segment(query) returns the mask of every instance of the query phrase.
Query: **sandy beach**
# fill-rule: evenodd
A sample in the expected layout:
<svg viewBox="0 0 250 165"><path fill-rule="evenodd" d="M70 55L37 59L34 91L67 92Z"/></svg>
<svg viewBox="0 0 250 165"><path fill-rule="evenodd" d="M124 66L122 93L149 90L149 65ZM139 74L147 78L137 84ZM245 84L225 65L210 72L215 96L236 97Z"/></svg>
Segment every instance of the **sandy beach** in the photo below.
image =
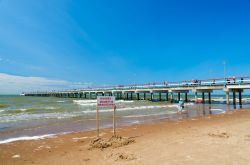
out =
<svg viewBox="0 0 250 165"><path fill-rule="evenodd" d="M232 164L249 164L250 160L249 156L250 152L250 109L241 109L243 110L232 111L225 114L202 117L176 121L165 121L163 120L153 124L136 125L118 128L117 130L118 134L124 137L128 137L135 141L131 144L116 148L112 147L101 149L90 147L90 143L95 137L95 131L73 133L40 140L20 141L0 145L0 164L7 165L15 164L26 165L31 164L50 165L61 164L59 165L78 164L143 164ZM105 139L112 137L112 129L103 129L100 136Z"/></svg>

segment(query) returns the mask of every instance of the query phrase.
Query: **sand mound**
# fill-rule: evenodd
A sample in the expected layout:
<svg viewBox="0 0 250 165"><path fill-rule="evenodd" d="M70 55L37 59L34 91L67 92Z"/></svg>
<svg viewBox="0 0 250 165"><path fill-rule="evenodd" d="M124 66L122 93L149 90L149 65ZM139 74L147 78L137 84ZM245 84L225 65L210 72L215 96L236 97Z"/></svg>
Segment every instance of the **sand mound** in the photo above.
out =
<svg viewBox="0 0 250 165"><path fill-rule="evenodd" d="M115 135L117 136L113 136L109 139L106 139L98 138L91 141L90 146L91 148L95 148L104 149L110 147L115 148L127 145L131 143L135 142L135 140L131 138L127 138L119 136Z"/></svg>

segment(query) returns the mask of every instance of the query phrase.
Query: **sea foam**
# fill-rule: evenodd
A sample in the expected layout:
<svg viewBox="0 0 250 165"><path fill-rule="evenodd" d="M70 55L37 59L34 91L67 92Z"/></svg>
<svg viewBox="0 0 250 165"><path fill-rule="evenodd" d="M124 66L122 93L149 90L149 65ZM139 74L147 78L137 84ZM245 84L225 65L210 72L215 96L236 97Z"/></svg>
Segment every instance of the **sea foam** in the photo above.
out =
<svg viewBox="0 0 250 165"><path fill-rule="evenodd" d="M161 108L170 108L172 107L177 108L180 106L178 105L165 105L163 106L140 106L132 107L118 108L115 110L119 111L123 111L138 110L148 109ZM86 111L81 111L84 113L96 113L96 110L84 110ZM110 109L99 110L99 112L111 112L114 110L112 109L114 108Z"/></svg>
<svg viewBox="0 0 250 165"><path fill-rule="evenodd" d="M73 103L83 106L96 106L97 102L97 100L73 100ZM132 103L135 101L129 100L130 101L125 100L116 100L116 103Z"/></svg>
<svg viewBox="0 0 250 165"><path fill-rule="evenodd" d="M18 141L33 140L38 140L46 138L50 138L55 136L55 134L46 134L48 135L33 136L25 136L21 137L11 138L4 140L0 141L0 144L4 144L13 142Z"/></svg>

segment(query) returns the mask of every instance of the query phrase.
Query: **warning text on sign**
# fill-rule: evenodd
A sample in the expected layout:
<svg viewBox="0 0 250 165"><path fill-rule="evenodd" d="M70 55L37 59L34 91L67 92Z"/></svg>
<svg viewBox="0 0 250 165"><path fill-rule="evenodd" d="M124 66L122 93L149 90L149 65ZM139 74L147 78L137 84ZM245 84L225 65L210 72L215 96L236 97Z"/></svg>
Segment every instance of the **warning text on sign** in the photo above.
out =
<svg viewBox="0 0 250 165"><path fill-rule="evenodd" d="M115 97L113 96L98 96L97 99L97 106L100 107L115 106Z"/></svg>

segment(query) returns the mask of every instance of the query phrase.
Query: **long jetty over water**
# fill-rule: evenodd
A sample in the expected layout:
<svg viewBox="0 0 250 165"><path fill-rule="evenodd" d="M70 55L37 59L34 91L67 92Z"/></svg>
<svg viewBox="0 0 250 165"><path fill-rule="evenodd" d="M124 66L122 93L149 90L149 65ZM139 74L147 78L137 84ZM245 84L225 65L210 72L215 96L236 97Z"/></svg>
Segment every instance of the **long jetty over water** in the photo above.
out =
<svg viewBox="0 0 250 165"><path fill-rule="evenodd" d="M207 102L211 104L211 93L215 90L220 90L225 92L226 98L226 103L230 105L230 97L232 92L233 104L236 105L236 93L238 93L239 104L242 105L242 92L246 89L250 89L250 76L239 76L241 77L218 78L214 79L200 80L188 80L177 82L168 82L166 81L162 82L158 82L143 84L119 85L115 86L91 87L80 89L62 91L30 92L24 93L25 96L57 97L74 98L94 99L98 96L114 96L118 99L133 100L133 99L140 100L153 100L156 93L158 96L158 100L160 101L164 100L173 102L174 100L179 101L183 95L186 102L189 101L188 96L189 92L194 93L194 101L197 102L198 100L198 94L202 94L202 98L201 102L203 103ZM208 98L205 98L205 94L207 94ZM173 97L177 94L177 98Z"/></svg>

